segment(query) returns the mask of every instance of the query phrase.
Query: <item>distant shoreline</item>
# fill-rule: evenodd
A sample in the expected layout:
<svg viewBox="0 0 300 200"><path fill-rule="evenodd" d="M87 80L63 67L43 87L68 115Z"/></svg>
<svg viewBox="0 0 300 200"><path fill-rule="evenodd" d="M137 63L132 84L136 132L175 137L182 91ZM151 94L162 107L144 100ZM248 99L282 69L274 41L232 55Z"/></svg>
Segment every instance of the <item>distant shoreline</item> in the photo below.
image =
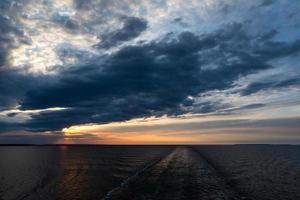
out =
<svg viewBox="0 0 300 200"><path fill-rule="evenodd" d="M276 146L299 146L300 144L0 144L0 146L240 146L238 145L244 146L248 146L246 145L253 146L261 146L265 145Z"/></svg>

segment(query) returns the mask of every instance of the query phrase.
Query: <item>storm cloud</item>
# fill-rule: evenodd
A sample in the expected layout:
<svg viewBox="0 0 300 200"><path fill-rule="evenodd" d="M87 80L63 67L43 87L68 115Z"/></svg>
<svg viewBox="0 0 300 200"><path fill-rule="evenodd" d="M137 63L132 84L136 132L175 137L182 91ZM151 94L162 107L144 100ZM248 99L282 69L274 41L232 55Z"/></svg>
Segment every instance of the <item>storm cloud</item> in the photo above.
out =
<svg viewBox="0 0 300 200"><path fill-rule="evenodd" d="M101 36L101 43L97 46L100 48L109 48L117 45L123 42L125 42L133 39L140 35L142 32L146 30L147 26L147 22L143 19L142 19L135 17L125 17L123 20L123 25L121 28L108 33Z"/></svg>
<svg viewBox="0 0 300 200"><path fill-rule="evenodd" d="M21 104L21 109L43 109L53 107L67 107L67 110L42 113L35 115L27 126L44 130L51 129L57 130L67 126L86 123L106 123L112 121L122 121L134 118L155 116L184 114L184 104L189 96L194 96L212 90L223 90L229 88L239 77L262 70L272 68L267 62L271 59L276 58L275 54L264 53L270 48L268 43L263 47L250 46L251 41L242 29L242 25L234 24L226 26L212 34L197 36L190 32L184 32L176 38L165 38L161 40L139 45L125 46L114 54L108 56L103 64L92 63L85 66L80 66L76 69L65 71L63 76L57 83L48 85L34 90L29 90ZM207 106L200 105L199 109L194 108L194 112L213 112L217 110L217 106ZM282 52L286 49L290 49L289 45L282 44L276 48ZM219 66L214 69L202 69L210 63ZM221 55L225 52L237 60L232 61L227 55ZM206 59L218 55L218 60ZM249 48L245 52L240 48Z"/></svg>
<svg viewBox="0 0 300 200"><path fill-rule="evenodd" d="M121 122L137 118L158 117L166 116L177 117L187 114L235 114L246 110L267 107L269 102L261 100L253 102L248 102L242 98L264 91L299 88L300 72L296 66L289 66L299 61L300 49L300 40L296 36L300 34L296 29L299 25L299 14L294 12L294 8L288 8L286 13L277 10L284 2L265 1L243 4L243 0L236 4L241 13L245 10L242 17L237 19L235 14L226 13L223 9L232 9L231 0L226 6L220 3L216 8L206 8L212 21L206 21L205 15L180 16L177 9L166 18L159 8L170 5L157 2L142 5L140 9L129 5L121 8L107 1L101 1L101 5L95 1L85 1L77 0L68 4L37 4L37 8L44 12L43 16L29 12L25 15L13 14L12 9L25 11L33 9L31 2L15 4L7 0L0 3L0 88L0 132L23 131L38 133L51 131L58 132L67 127L80 124ZM271 6L285 22L289 21L288 27L270 22L273 12L266 13ZM275 76L278 69L293 69L294 74L288 73L282 78ZM239 98L243 100L244 104L235 104ZM36 27L31 27L33 21L37 19ZM176 6L183 10L192 8ZM292 64L288 59L295 60ZM148 14L153 10L153 16ZM217 22L223 16L223 21ZM289 61L281 62L284 58ZM233 97L230 102L228 96ZM206 94L216 95L211 97Z"/></svg>
<svg viewBox="0 0 300 200"><path fill-rule="evenodd" d="M276 89L285 88L293 86L299 86L300 84L300 79L298 78L293 78L291 79L279 81L278 80L266 82L255 82L250 84L243 90L242 90L241 94L246 96L257 92L262 91Z"/></svg>

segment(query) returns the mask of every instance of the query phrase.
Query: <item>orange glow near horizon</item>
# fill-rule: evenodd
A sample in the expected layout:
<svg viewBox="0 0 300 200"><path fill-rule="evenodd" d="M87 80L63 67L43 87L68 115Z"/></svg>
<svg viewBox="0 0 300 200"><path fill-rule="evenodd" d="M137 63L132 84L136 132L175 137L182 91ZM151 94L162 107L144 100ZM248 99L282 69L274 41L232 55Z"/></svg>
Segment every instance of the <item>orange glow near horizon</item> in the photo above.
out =
<svg viewBox="0 0 300 200"><path fill-rule="evenodd" d="M69 139L75 143L100 144L229 144L255 142L258 138L262 141L269 139L273 139L275 142L280 139L285 139L284 133L286 130L275 129L271 127L266 127L262 128L256 127L243 127L227 126L223 127L219 125L216 126L209 124L221 121L221 123L231 120L227 115L226 118L213 116L200 116L186 116L179 118L172 118L166 117L156 118L136 119L123 122L115 122L107 124L88 124L72 126L68 128L64 128L62 131L66 137L66 141L60 141L63 143L70 143ZM245 116L237 119L246 120ZM289 130L292 132L297 132L297 130Z"/></svg>
<svg viewBox="0 0 300 200"><path fill-rule="evenodd" d="M186 116L182 118L173 118L165 117L157 118L135 119L123 122L115 122L107 124L89 124L74 126L67 128L65 128L61 131L67 136L77 136L83 135L87 133L96 136L96 138L91 138L90 143L118 144L189 144L197 142L200 138L190 135L194 131L189 131L185 134L183 130L173 130L171 127L176 124L181 124L183 125L188 122L202 122L206 120L199 118L195 119L188 116ZM211 119L205 119L208 121ZM99 140L96 140L98 136ZM206 140L203 138L204 140L200 139L202 141Z"/></svg>

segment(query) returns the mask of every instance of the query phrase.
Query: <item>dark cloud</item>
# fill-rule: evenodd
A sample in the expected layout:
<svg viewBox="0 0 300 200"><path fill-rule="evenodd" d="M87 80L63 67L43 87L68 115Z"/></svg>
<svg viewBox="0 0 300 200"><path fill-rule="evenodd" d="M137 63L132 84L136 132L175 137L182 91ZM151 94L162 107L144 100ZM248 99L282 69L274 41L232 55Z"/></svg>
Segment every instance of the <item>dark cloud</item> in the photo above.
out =
<svg viewBox="0 0 300 200"><path fill-rule="evenodd" d="M6 116L10 117L14 117L19 114L17 113L8 113Z"/></svg>
<svg viewBox="0 0 300 200"><path fill-rule="evenodd" d="M180 17L176 18L173 20L173 23L177 24L183 27L188 27L188 24Z"/></svg>
<svg viewBox="0 0 300 200"><path fill-rule="evenodd" d="M223 107L224 109L219 111L219 112L215 113L218 115L227 115L238 114L246 110L256 109L265 107L266 105L267 107L267 104L259 103L255 103L251 104L244 105L237 107L232 107L235 105L228 105Z"/></svg>
<svg viewBox="0 0 300 200"><path fill-rule="evenodd" d="M205 122L192 122L181 125L182 124L175 124L173 128L176 130L177 129L181 129L186 130L188 129L192 130L211 129L226 129L228 130L236 128L243 130L244 129L252 128L252 133L252 134L256 134L253 130L260 128L266 128L275 130L276 128L289 129L294 129L293 133L298 133L294 130L296 130L300 128L300 120L299 116L294 118L284 118L262 119L255 120L251 119L247 119L225 120L220 120ZM161 125L163 128L163 126L167 127L167 125ZM153 127L149 127L150 130ZM183 126L184 128L181 127ZM225 132L220 132L223 133Z"/></svg>
<svg viewBox="0 0 300 200"><path fill-rule="evenodd" d="M261 55L263 59L277 58L294 55L300 51L300 40L290 43L279 42L275 42L267 40L264 45L265 46L260 47L259 46L255 52Z"/></svg>
<svg viewBox="0 0 300 200"><path fill-rule="evenodd" d="M93 56L91 53L85 50L77 48L68 43L63 43L61 44L56 46L55 51L57 55L60 59L62 62L66 63L70 60L72 60L80 62L84 62L85 60L89 60L89 58Z"/></svg>
<svg viewBox="0 0 300 200"><path fill-rule="evenodd" d="M8 0L4 0L0 2L0 110L7 109L15 105L22 95L26 92L27 86L31 81L31 77L27 77L22 75L15 69L10 67L8 58L10 52L13 48L17 48L21 44L30 44L30 39L26 37L23 31L21 26L18 24L18 20L15 19L15 15L17 15L24 4L18 3Z"/></svg>
<svg viewBox="0 0 300 200"><path fill-rule="evenodd" d="M24 74L12 69L0 69L0 109L7 109L20 104L20 109L43 109L53 107L65 107L65 110L47 111L31 115L32 119L26 122L18 124L10 124L4 123L5 130L12 130L23 129L29 131L37 131L58 130L75 124L90 123L107 123L115 121L123 121L138 117L170 115L178 115L186 112L197 113L207 113L224 109L223 105L213 102L197 104L189 98L211 90L222 90L232 87L233 83L241 77L253 73L272 67L268 61L277 58L293 55L300 51L300 41L290 42L276 42L272 40L277 33L276 29L256 36L250 35L245 27L245 23L232 23L224 26L214 32L202 35L198 35L191 32L184 32L180 34L169 34L162 38L153 41L124 46L112 53L99 58L94 57L89 60L88 52L63 44L55 49L59 58L64 59L75 58L80 61L78 65L67 69L61 69L57 76L35 75ZM117 46L138 37L148 26L146 20L135 17L123 17L123 24L121 28L101 36L102 41L97 47L105 49ZM0 46L0 65L6 63L7 52L14 47L14 38L11 37L11 33L19 38L24 38L21 30L4 12L0 17ZM78 29L78 22L67 16L56 14L50 20L73 31ZM243 96L265 88L286 87L288 83L281 83L266 83L258 85L249 85L248 90L243 91ZM89 1L74 0L77 9L88 9ZM0 6L2 12L12 5L7 1L1 1ZM183 18L176 18L173 23L183 23Z"/></svg>
<svg viewBox="0 0 300 200"><path fill-rule="evenodd" d="M299 86L300 84L300 78L291 78L293 79L289 79L281 81L276 80L265 82L254 82L250 84L244 89L241 92L242 95L245 96L258 92L264 90L276 89L285 88L291 86Z"/></svg>
<svg viewBox="0 0 300 200"><path fill-rule="evenodd" d="M1 93L0 98L0 111L16 105L17 102L21 96L25 93L27 88L26 86L28 82L27 81L27 80L31 81L31 79L21 75L15 72L11 72L0 68L0 89Z"/></svg>
<svg viewBox="0 0 300 200"><path fill-rule="evenodd" d="M55 83L55 78L50 76L39 76L24 74L21 70L6 68L0 68L0 92L1 90L0 99L0 111L7 109L10 109L18 105L28 90L30 90L34 91L39 88L43 85L47 85L50 83Z"/></svg>
<svg viewBox="0 0 300 200"><path fill-rule="evenodd" d="M4 140L10 143L48 143L64 139L61 129L69 126L87 123L108 123L153 116L161 116L178 117L182 114L227 115L240 114L250 109L258 109L269 105L268 101L262 104L257 100L251 104L242 106L232 105L225 99L228 91L236 91L236 81L241 81L245 75L257 73L263 74L264 70L272 68L272 63L282 64L287 68L296 64L299 56L300 48L296 5L272 0L264 0L254 3L239 2L235 4L221 2L208 11L211 17L207 18L209 24L201 24L203 18L190 9L180 8L170 9L170 15L160 18L156 16L152 19L149 13L171 8L165 1L145 2L136 1L138 8L127 1L114 2L109 0L94 1L90 0L73 0L73 5L56 6L48 0L36 6L39 11L29 10L25 4L30 3L33 9L35 1L21 1L1 0L0 5L0 118L0 144ZM236 127L238 131L247 126L252 134L254 127L283 127L298 130L299 118L286 120L237 120L203 123L186 124L184 129L219 128L227 128ZM266 79L258 82L247 79L250 83L247 87L237 92L244 96L264 90L268 96L268 90L285 89L289 87L299 87L300 80L297 76L298 70L293 75L290 70L280 78L267 74ZM44 59L44 50L52 49L62 64L54 66L52 61L46 71L54 74L40 74L26 69L39 68L37 60L27 61L35 66L11 66L12 51L25 43L29 46L22 55ZM35 48L30 39L37 40L50 40L44 32L48 28L58 28L60 25L68 35L74 35L74 41L63 38L49 46L42 43ZM86 48L86 43L80 45L81 38L75 37L83 33L101 39L101 43ZM157 38L152 41L148 40L133 42L145 31ZM54 107L65 107L61 110L51 109L34 112L8 111L13 109L30 110L51 108ZM180 124L172 126L166 125L166 130L182 126ZM74 139L93 138L87 134ZM147 17L152 28L147 30L149 22L140 17ZM121 28L108 27L111 22ZM183 17L173 18L180 15L179 10L185 13ZM123 17L133 12L135 17ZM286 8L284 13L279 10L282 6ZM69 11L77 13L68 16ZM189 32L198 28L199 32ZM190 31L181 33L182 29ZM273 71L282 66L277 66ZM141 131L146 127L140 127ZM48 134L51 130L54 134Z"/></svg>
<svg viewBox="0 0 300 200"><path fill-rule="evenodd" d="M92 6L92 0L75 0L73 1L74 3L76 8L79 9L90 9Z"/></svg>
<svg viewBox="0 0 300 200"><path fill-rule="evenodd" d="M192 106L193 102L189 102L188 96L194 96L210 90L221 90L231 87L234 81L242 76L272 67L267 62L272 59L284 55L284 51L291 49L289 54L299 50L292 44L279 44L271 51L282 52L273 54L269 52L274 43L264 42L256 46L252 44L254 39L247 35L240 24L231 24L212 34L198 36L190 32L184 32L176 38L166 38L148 43L143 43L133 46L126 46L115 53L106 57L104 63L100 64L93 62L87 65L79 66L75 69L63 71L64 75L57 82L47 84L34 90L30 90L21 104L21 109L42 109L52 107L65 107L69 109L57 111L48 111L33 115L31 120L26 124L27 129L40 131L49 130L58 130L70 125L86 123L106 123L114 121L123 121L138 117L173 115L183 114L185 111L182 107ZM196 113L211 112L224 108L211 103L196 107L192 112ZM205 67L213 64L217 66L213 68Z"/></svg>
<svg viewBox="0 0 300 200"><path fill-rule="evenodd" d="M23 129L23 125L18 123L17 123L1 122L0 120L0 133L4 133L6 132L18 130L22 130Z"/></svg>
<svg viewBox="0 0 300 200"><path fill-rule="evenodd" d="M260 6L268 6L274 3L274 0L263 0Z"/></svg>
<svg viewBox="0 0 300 200"><path fill-rule="evenodd" d="M187 105L185 103L186 101L182 104L187 111L191 113L200 114L198 113L207 114L212 114L216 115L225 114L224 112L222 113L216 113L216 111L220 111L227 108L228 107L230 107L230 105L222 103L218 101L208 101L197 103L193 102L188 99L190 103L191 104Z"/></svg>
<svg viewBox="0 0 300 200"><path fill-rule="evenodd" d="M276 30L272 30L262 35L260 38L261 41L264 41L272 39L275 35L276 36L277 33L278 35L278 31Z"/></svg>
<svg viewBox="0 0 300 200"><path fill-rule="evenodd" d="M57 13L52 16L52 20L53 22L61 25L67 29L74 31L77 31L79 29L79 25L77 21L71 18L70 16L62 15L58 13Z"/></svg>
<svg viewBox="0 0 300 200"><path fill-rule="evenodd" d="M123 27L119 29L112 32L110 32L101 36L101 43L97 46L100 48L110 48L114 46L119 45L120 43L128 41L133 39L137 37L144 31L147 29L147 22L143 19L142 19L135 17L125 17Z"/></svg>
<svg viewBox="0 0 300 200"><path fill-rule="evenodd" d="M266 106L266 104L258 103L254 104L251 104L245 105L239 108L240 110L243 109L253 109L260 108Z"/></svg>

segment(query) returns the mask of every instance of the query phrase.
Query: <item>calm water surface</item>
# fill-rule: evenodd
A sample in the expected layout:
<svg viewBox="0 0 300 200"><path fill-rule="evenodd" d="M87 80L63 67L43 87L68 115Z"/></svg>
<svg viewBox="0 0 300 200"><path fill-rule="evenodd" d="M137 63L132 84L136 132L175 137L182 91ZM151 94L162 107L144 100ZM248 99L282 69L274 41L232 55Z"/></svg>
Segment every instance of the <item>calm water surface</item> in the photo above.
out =
<svg viewBox="0 0 300 200"><path fill-rule="evenodd" d="M207 200L278 200L300 200L300 146L284 145L228 145L222 146L215 146L86 146L0 146L0 200L77 200L100 200L108 196L110 200Z"/></svg>
<svg viewBox="0 0 300 200"><path fill-rule="evenodd" d="M124 147L116 146L0 146L0 199L6 200L21 199L100 199L104 197L108 191L121 184L125 179L152 162L165 156L171 149L171 147L151 146L146 147L138 146Z"/></svg>

